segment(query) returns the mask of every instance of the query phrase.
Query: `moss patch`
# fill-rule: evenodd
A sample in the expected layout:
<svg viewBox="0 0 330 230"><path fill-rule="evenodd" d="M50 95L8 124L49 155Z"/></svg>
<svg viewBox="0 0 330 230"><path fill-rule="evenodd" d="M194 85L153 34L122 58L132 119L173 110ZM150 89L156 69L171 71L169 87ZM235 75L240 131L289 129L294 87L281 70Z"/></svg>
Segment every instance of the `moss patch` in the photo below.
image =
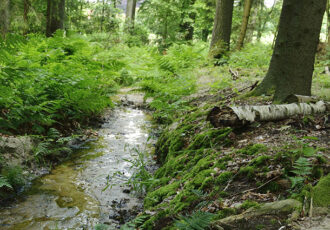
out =
<svg viewBox="0 0 330 230"><path fill-rule="evenodd" d="M313 193L314 205L320 207L330 207L330 174L328 174L328 175L322 178L321 179L317 185L313 188Z"/></svg>

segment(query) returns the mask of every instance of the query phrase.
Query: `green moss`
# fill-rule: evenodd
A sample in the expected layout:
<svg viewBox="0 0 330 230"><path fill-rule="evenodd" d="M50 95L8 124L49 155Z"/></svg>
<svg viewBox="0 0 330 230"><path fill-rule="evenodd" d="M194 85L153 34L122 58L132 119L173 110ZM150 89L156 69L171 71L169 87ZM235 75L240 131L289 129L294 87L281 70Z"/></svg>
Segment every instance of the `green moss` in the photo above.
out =
<svg viewBox="0 0 330 230"><path fill-rule="evenodd" d="M246 176L250 179L252 179L254 177L255 173L255 167L251 166L244 166L246 167L241 167L239 171L239 174L242 176Z"/></svg>
<svg viewBox="0 0 330 230"><path fill-rule="evenodd" d="M225 209L221 210L216 213L216 217L214 219L216 220L225 218L229 216L237 214L236 213L236 209L232 208L223 208Z"/></svg>
<svg viewBox="0 0 330 230"><path fill-rule="evenodd" d="M271 157L266 155L261 155L263 156L260 156L254 159L253 161L253 165L258 166L265 164L270 158L271 160Z"/></svg>
<svg viewBox="0 0 330 230"><path fill-rule="evenodd" d="M320 179L320 180L317 185L313 188L313 194L314 204L315 206L324 207L330 207L330 174L328 174L328 175Z"/></svg>
<svg viewBox="0 0 330 230"><path fill-rule="evenodd" d="M227 136L231 131L231 129L209 129L204 132L197 134L192 141L188 148L189 149L193 149L208 148L212 147L220 142L226 138Z"/></svg>
<svg viewBox="0 0 330 230"><path fill-rule="evenodd" d="M176 194L176 191L180 185L180 181L176 181L176 182L167 185L159 188L159 189L156 190L147 194L144 201L145 208L149 208L158 204L164 199L169 196Z"/></svg>
<svg viewBox="0 0 330 230"><path fill-rule="evenodd" d="M219 184L225 184L230 180L233 175L232 172L224 172L220 174L216 179L216 183Z"/></svg>
<svg viewBox="0 0 330 230"><path fill-rule="evenodd" d="M318 166L314 166L312 170L312 175L313 177L318 179L322 177L324 173L323 168L322 168Z"/></svg>
<svg viewBox="0 0 330 230"><path fill-rule="evenodd" d="M260 153L266 152L268 149L265 145L261 144L256 144L252 145L249 145L237 151L237 153L239 153L247 155L254 155Z"/></svg>
<svg viewBox="0 0 330 230"><path fill-rule="evenodd" d="M252 207L259 207L260 205L260 204L254 201L246 200L245 200L240 207L245 210L246 210Z"/></svg>

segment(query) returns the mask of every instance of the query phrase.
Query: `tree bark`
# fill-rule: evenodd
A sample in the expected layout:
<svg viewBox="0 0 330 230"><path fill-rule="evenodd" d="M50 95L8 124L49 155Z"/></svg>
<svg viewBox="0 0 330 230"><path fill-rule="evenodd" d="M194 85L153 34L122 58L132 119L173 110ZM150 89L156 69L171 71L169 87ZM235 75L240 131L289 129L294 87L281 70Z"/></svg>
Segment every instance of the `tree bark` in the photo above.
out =
<svg viewBox="0 0 330 230"><path fill-rule="evenodd" d="M54 32L59 29L64 29L65 6L65 0L47 0L47 17L46 32L46 36L48 37L52 36Z"/></svg>
<svg viewBox="0 0 330 230"><path fill-rule="evenodd" d="M234 1L232 0L217 0L216 7L216 13L214 21L211 44L210 47L209 56L213 58L221 58L221 57L224 53L230 49L230 41L232 21L233 11L233 7Z"/></svg>
<svg viewBox="0 0 330 230"><path fill-rule="evenodd" d="M10 26L10 1L8 0L0 0L0 26L1 34L2 38L5 38Z"/></svg>
<svg viewBox="0 0 330 230"><path fill-rule="evenodd" d="M237 43L237 47L236 47L239 51L243 46L245 37L247 28L250 15L252 3L253 3L253 0L245 0L244 9L242 24L241 29L240 35Z"/></svg>
<svg viewBox="0 0 330 230"><path fill-rule="evenodd" d="M194 31L194 27L193 24L195 21L196 17L196 13L194 12L188 12L188 16L187 13L184 11L187 9L191 9L195 3L195 0L190 0L188 1L183 1L182 10L182 19L180 20L184 21L186 16L187 16L189 17L190 21L183 22L182 21L180 25L181 31L184 35L184 39L185 41L189 41L193 40Z"/></svg>
<svg viewBox="0 0 330 230"><path fill-rule="evenodd" d="M314 67L315 55L319 39L323 16L325 11L327 0L284 0L279 25L279 29L273 53L268 71L266 76L262 82L255 91L257 95L265 94L275 88L274 101L283 101L289 95L294 94L311 96L311 90L312 78Z"/></svg>
<svg viewBox="0 0 330 230"><path fill-rule="evenodd" d="M330 0L328 0L327 5L327 11L326 9L327 13L327 37L328 47L330 47Z"/></svg>
<svg viewBox="0 0 330 230"><path fill-rule="evenodd" d="M127 0L126 15L126 24L129 30L133 28L134 28L135 15L136 11L136 4L137 0Z"/></svg>
<svg viewBox="0 0 330 230"><path fill-rule="evenodd" d="M270 105L248 106L238 106L226 107L222 109L218 107L214 107L210 112L208 116L207 120L209 120L214 127L225 127L223 126L240 127L249 124L256 121L274 121L286 119L296 115L307 115L320 113L324 113L329 109L329 105L321 101L316 102L318 103L296 103L277 105Z"/></svg>
<svg viewBox="0 0 330 230"><path fill-rule="evenodd" d="M29 31L29 20L28 15L30 8L30 0L24 0L24 11L23 18L25 26L24 29L23 34L26 35Z"/></svg>

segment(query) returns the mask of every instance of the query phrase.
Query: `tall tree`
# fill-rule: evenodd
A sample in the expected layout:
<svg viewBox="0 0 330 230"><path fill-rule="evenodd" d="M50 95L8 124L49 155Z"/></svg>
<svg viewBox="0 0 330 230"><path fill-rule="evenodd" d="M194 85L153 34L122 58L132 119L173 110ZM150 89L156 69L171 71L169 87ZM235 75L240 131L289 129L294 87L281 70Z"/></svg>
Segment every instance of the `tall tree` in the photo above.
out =
<svg viewBox="0 0 330 230"><path fill-rule="evenodd" d="M30 8L30 0L23 0L24 6L24 11L23 18L25 26L24 31L24 32L22 33L27 34L29 30L29 22L28 15Z"/></svg>
<svg viewBox="0 0 330 230"><path fill-rule="evenodd" d="M126 23L128 26L128 28L132 28L134 27L134 23L136 10L136 4L137 0L127 0L126 15Z"/></svg>
<svg viewBox="0 0 330 230"><path fill-rule="evenodd" d="M230 40L232 21L233 11L233 7L234 1L232 0L217 0L216 7L216 12L215 16L211 42L209 54L210 57L219 58L224 54L224 52L228 51L230 47Z"/></svg>
<svg viewBox="0 0 330 230"><path fill-rule="evenodd" d="M330 0L328 0L327 5L327 11L326 9L327 13L327 33L328 47L330 47Z"/></svg>
<svg viewBox="0 0 330 230"><path fill-rule="evenodd" d="M184 40L188 41L193 39L194 31L194 27L193 25L195 21L196 17L196 13L193 9L193 5L195 4L196 0L184 0L182 1L181 16L180 30L184 35Z"/></svg>
<svg viewBox="0 0 330 230"><path fill-rule="evenodd" d="M244 7L243 17L242 22L241 29L239 37L236 48L239 50L243 47L245 37L249 20L251 9L253 1L254 0L245 0Z"/></svg>
<svg viewBox="0 0 330 230"><path fill-rule="evenodd" d="M46 36L52 36L52 35L56 30L60 29L64 29L65 6L65 0L47 0L47 17L46 32Z"/></svg>
<svg viewBox="0 0 330 230"><path fill-rule="evenodd" d="M4 39L6 36L6 35L8 32L10 24L10 1L8 0L0 0L0 25L1 35Z"/></svg>
<svg viewBox="0 0 330 230"><path fill-rule="evenodd" d="M266 76L262 82L255 91L256 94L264 94L275 88L274 101L284 101L286 97L292 94L307 95L311 95L311 90L312 78L314 67L315 55L317 48L323 17L326 7L327 0L284 0L281 13L279 25L279 29L273 53L268 71Z"/></svg>

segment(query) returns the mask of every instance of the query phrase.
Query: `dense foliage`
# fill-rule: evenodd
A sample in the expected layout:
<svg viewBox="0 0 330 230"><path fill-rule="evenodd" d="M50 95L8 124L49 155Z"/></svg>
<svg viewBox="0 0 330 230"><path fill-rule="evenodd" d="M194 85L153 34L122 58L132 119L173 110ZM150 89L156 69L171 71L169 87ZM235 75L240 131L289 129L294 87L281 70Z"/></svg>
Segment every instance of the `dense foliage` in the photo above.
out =
<svg viewBox="0 0 330 230"><path fill-rule="evenodd" d="M1 110L0 121L3 132L38 134L44 134L50 127L69 128L76 123L84 123L92 116L98 114L111 103L109 99L110 93L114 91L116 85L112 78L111 72L115 70L116 60L108 59L106 63L103 58L98 57L97 53L102 50L101 45L90 43L85 39L77 37L64 38L60 31L56 37L46 39L39 35L30 35L26 38L14 35L2 43L0 78L1 82L0 99L0 106Z"/></svg>

